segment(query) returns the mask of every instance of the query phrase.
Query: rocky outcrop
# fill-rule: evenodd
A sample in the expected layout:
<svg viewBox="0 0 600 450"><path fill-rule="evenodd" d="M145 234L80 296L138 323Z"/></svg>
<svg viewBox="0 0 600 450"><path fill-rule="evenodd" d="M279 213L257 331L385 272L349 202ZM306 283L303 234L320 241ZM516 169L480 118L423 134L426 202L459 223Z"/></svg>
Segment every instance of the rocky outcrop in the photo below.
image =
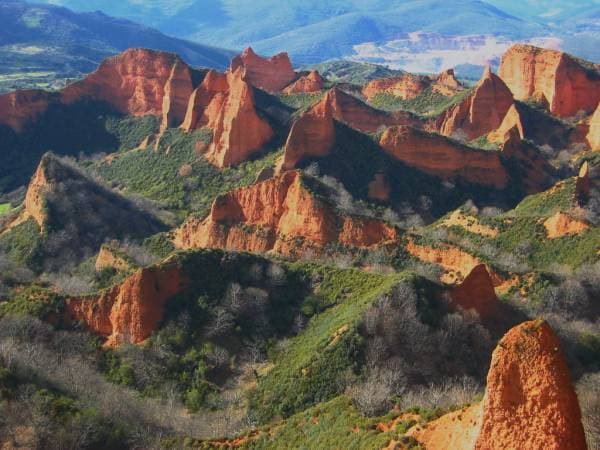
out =
<svg viewBox="0 0 600 450"><path fill-rule="evenodd" d="M506 186L508 178L506 171L503 166L498 152L475 150L457 143L442 136L432 134L407 126L389 128L384 132L380 140L381 147L390 155L408 165L444 179L459 179L472 183L491 186L502 189Z"/></svg>
<svg viewBox="0 0 600 450"><path fill-rule="evenodd" d="M523 45L519 44L512 47L503 55L499 74L517 99L525 101L533 99L546 105L550 112L561 117L572 117L580 111L593 112L600 100L600 66L583 62L563 52L538 48L530 45Z"/></svg>
<svg viewBox="0 0 600 450"><path fill-rule="evenodd" d="M84 79L68 86L62 91L61 98L64 103L69 104L85 98L105 102L109 104L121 113L136 116L151 115L162 115L167 86L171 91L169 95L173 98L174 109L170 114L171 120L182 119L185 112L181 107L181 96L176 90L184 90L184 97L189 95L193 89L189 67L175 54L143 49L130 49L121 54L104 61L95 72L91 74ZM166 100L169 107L172 101Z"/></svg>
<svg viewBox="0 0 600 450"><path fill-rule="evenodd" d="M454 69L447 69L439 74L437 78L433 87L435 91L447 96L455 95L456 91L461 90L463 86L461 84L456 78Z"/></svg>
<svg viewBox="0 0 600 450"><path fill-rule="evenodd" d="M64 232L61 241L65 249L72 252L71 257L79 252L83 254L90 251L97 252L106 239L141 238L163 230L163 225L157 218L142 210L125 198L97 184L78 169L69 165L50 153L46 153L42 158L35 173L30 182L19 222L32 218L37 222L42 233Z"/></svg>
<svg viewBox="0 0 600 450"><path fill-rule="evenodd" d="M494 317L498 309L498 299L494 290L493 282L487 269L483 263L474 267L464 280L458 285L452 288L450 291L451 306L465 310L475 310L483 320Z"/></svg>
<svg viewBox="0 0 600 450"><path fill-rule="evenodd" d="M38 90L22 90L0 95L0 125L4 125L9 127L18 132L22 131L26 124L30 122L47 110L48 106L53 102L55 102L58 98L57 94Z"/></svg>
<svg viewBox="0 0 600 450"><path fill-rule="evenodd" d="M413 437L429 450L445 450L449 449L468 450L531 449L566 450L587 450L578 401L558 339L548 324L543 319L523 323L513 328L501 339L493 353L483 402L450 413L424 426L416 425L407 434Z"/></svg>
<svg viewBox="0 0 600 450"><path fill-rule="evenodd" d="M181 128L187 132L207 126L211 128L214 127L214 122L219 110L222 106L223 101L229 90L228 76L211 69L206 75L201 83L192 93L188 99L186 113Z"/></svg>
<svg viewBox="0 0 600 450"><path fill-rule="evenodd" d="M251 85L269 92L279 92L291 83L296 77L291 62L287 53L281 53L269 58L263 58L259 56L249 47L244 50L242 54L235 57L231 62L230 71L234 72L241 68L245 80Z"/></svg>
<svg viewBox="0 0 600 450"><path fill-rule="evenodd" d="M290 170L297 167L298 163L304 159L310 157L321 157L327 155L333 147L335 142L335 125L333 117L333 112L328 94L320 101L297 119L292 126L286 142L282 165L282 170Z"/></svg>
<svg viewBox="0 0 600 450"><path fill-rule="evenodd" d="M308 74L301 77L297 80L284 89L284 94L312 93L321 91L324 87L324 81L318 71L314 70Z"/></svg>
<svg viewBox="0 0 600 450"><path fill-rule="evenodd" d="M507 112L499 127L488 134L487 138L490 142L502 145L507 141L511 132L516 129L518 136L521 140L525 138L525 130L522 118L516 104L513 104Z"/></svg>
<svg viewBox="0 0 600 450"><path fill-rule="evenodd" d="M482 403L476 403L474 405L451 412L423 426L418 425L409 430L408 435L414 438L428 450L473 450L475 447L482 421Z"/></svg>
<svg viewBox="0 0 600 450"><path fill-rule="evenodd" d="M116 346L126 343L138 344L146 340L153 332L162 319L165 305L169 299L186 288L189 282L182 274L181 269L172 263L165 263L160 266L149 268L140 269L129 277L121 284L107 290L98 295L81 298L72 298L67 300L67 320L73 322L83 322L87 329L105 338L107 346Z"/></svg>
<svg viewBox="0 0 600 450"><path fill-rule="evenodd" d="M600 151L600 103L594 113L590 121L589 127L589 131L587 135L587 141L592 151Z"/></svg>
<svg viewBox="0 0 600 450"><path fill-rule="evenodd" d="M576 177L575 192L575 198L574 198L576 205L581 206L585 205L589 201L590 197L590 171L588 162L587 161L582 164L578 176Z"/></svg>
<svg viewBox="0 0 600 450"><path fill-rule="evenodd" d="M133 266L133 262L126 254L118 249L116 245L104 244L101 248L95 262L95 270L99 272L105 269L114 269L118 271L129 271Z"/></svg>
<svg viewBox="0 0 600 450"><path fill-rule="evenodd" d="M502 338L494 351L488 376L483 411L483 422L475 447L478 450L513 449L582 450L587 448L581 420L581 414L576 394L571 381L568 368L560 348L560 342L546 321L539 320L524 323L512 329Z"/></svg>
<svg viewBox="0 0 600 450"><path fill-rule="evenodd" d="M333 113L333 117L340 122L344 123L357 130L367 133L373 133L384 127L399 125L421 126L421 123L416 116L410 113L401 111L393 113L389 113L375 109L360 100L354 96L347 93L338 88L334 88L327 92L326 100L330 103Z"/></svg>
<svg viewBox="0 0 600 450"><path fill-rule="evenodd" d="M331 205L320 200L308 189L300 172L290 171L247 188L238 189L216 199L212 206L210 214L205 220L190 218L175 232L174 244L180 248L216 248L264 253L271 252L291 257L298 257L308 250L319 252L328 244L336 242L352 247L371 247L397 238L396 229L378 220L355 217L337 213Z"/></svg>
<svg viewBox="0 0 600 450"><path fill-rule="evenodd" d="M183 62L176 60L171 70L170 76L165 85L162 109L162 115L161 130L181 125L185 118L189 99L193 91L192 75L190 69Z"/></svg>
<svg viewBox="0 0 600 450"><path fill-rule="evenodd" d="M227 75L229 89L225 99L219 95L207 107L208 124L213 130L213 139L207 150L206 158L215 165L221 168L236 165L249 159L251 155L260 150L273 136L273 131L267 121L259 116L255 108L254 97L251 86L242 79L241 70Z"/></svg>
<svg viewBox="0 0 600 450"><path fill-rule="evenodd" d="M383 78L372 80L364 86L362 93L369 101L373 99L379 94L387 94L406 99L412 99L417 97L423 93L432 83L432 79L426 76L407 73L397 77Z"/></svg>
<svg viewBox="0 0 600 450"><path fill-rule="evenodd" d="M582 220L577 219L566 213L562 212L558 212L546 220L545 220L543 224L546 230L547 238L552 239L581 234L589 229L589 224Z"/></svg>
<svg viewBox="0 0 600 450"><path fill-rule="evenodd" d="M420 245L409 239L406 246L406 251L411 255L424 262L437 265L444 269L445 272L441 279L444 282L449 284L462 282L474 269L482 264L478 258L456 247L448 245L438 245L435 247L431 247L424 245Z"/></svg>
<svg viewBox="0 0 600 450"><path fill-rule="evenodd" d="M448 110L437 119L437 126L441 134L449 136L459 133L468 139L472 140L487 134L496 129L501 125L508 111L514 104L513 96L509 89L497 75L493 74L489 66L488 66L482 78L469 96L461 102Z"/></svg>

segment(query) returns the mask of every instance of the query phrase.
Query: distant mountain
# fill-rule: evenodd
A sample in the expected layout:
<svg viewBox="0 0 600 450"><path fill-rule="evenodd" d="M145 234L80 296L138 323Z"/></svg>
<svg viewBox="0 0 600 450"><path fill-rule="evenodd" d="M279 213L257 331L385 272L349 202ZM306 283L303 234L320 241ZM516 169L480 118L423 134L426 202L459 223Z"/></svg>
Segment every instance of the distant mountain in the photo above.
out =
<svg viewBox="0 0 600 450"><path fill-rule="evenodd" d="M131 47L144 47L178 53L189 65L211 67L221 69L227 67L233 52L170 37L154 29L123 19L113 18L101 12L76 13L59 6L31 4L18 0L1 0L0 5L0 58L0 91L32 86L49 87L59 86L66 78L75 78L94 70L100 61L109 56Z"/></svg>
<svg viewBox="0 0 600 450"><path fill-rule="evenodd" d="M50 3L59 3L75 9L88 11L99 9L110 14L136 20L157 28L166 33L199 42L239 49L248 45L265 54L288 50L296 64L313 64L333 59L350 58L358 61L381 63L411 71L437 71L446 67L468 64L480 66L488 62L496 64L500 54L516 41L527 41L541 46L559 47L584 58L598 61L600 36L585 34L586 43L581 41L577 31L588 19L589 11L600 5L600 0L347 0L318 1L310 0L179 0L41 0Z"/></svg>

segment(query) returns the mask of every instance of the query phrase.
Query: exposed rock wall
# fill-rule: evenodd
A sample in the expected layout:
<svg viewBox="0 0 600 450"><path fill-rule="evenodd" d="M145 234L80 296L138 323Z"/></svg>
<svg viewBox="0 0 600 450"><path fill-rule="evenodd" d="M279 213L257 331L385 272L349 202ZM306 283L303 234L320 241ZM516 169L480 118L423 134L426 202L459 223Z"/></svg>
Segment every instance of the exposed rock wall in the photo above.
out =
<svg viewBox="0 0 600 450"><path fill-rule="evenodd" d="M234 72L239 69L243 70L244 78L251 85L269 92L279 92L291 83L296 77L291 62L287 53L281 53L269 58L263 58L259 56L249 47L243 51L241 55L236 56L231 62L230 71Z"/></svg>
<svg viewBox="0 0 600 450"><path fill-rule="evenodd" d="M584 63L565 53L553 50L543 49L528 45L519 44L512 47L503 55L499 74L517 99L525 101L533 99L546 105L551 113L561 117L570 117L575 115L580 111L593 112L600 102L600 66L589 63Z"/></svg>

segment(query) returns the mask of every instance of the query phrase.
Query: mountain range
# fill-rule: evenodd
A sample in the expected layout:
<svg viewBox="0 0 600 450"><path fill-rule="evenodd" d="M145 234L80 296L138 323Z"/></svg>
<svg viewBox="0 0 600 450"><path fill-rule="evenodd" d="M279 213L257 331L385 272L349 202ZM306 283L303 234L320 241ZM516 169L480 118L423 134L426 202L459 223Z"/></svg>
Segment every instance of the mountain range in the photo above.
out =
<svg viewBox="0 0 600 450"><path fill-rule="evenodd" d="M117 19L100 12L77 13L65 8L52 5L31 4L18 0L3 0L0 4L0 58L3 62L0 68L0 90L8 90L23 86L55 87L63 85L65 78L77 78L94 70L103 59L131 47L144 47L178 53L188 64L222 69L227 67L233 52L168 36L155 29L124 19Z"/></svg>
<svg viewBox="0 0 600 450"><path fill-rule="evenodd" d="M260 52L271 54L286 49L299 64L316 63L335 58L347 57L362 61L381 62L409 70L441 70L448 64L461 64L475 58L479 65L484 58L496 58L515 41L531 40L539 44L541 38L555 38L553 45L587 59L598 60L600 56L595 44L600 39L597 30L591 31L600 19L600 5L597 0L558 1L472 0L395 0L333 1L327 2L294 0L283 3L273 0L262 1L238 0L120 1L44 0L50 3L59 3L79 11L101 10L109 14L129 18L157 28L166 33L204 43L238 49L250 45ZM438 61L446 56L444 52L460 50L463 57ZM415 53L425 53L416 64L408 62Z"/></svg>

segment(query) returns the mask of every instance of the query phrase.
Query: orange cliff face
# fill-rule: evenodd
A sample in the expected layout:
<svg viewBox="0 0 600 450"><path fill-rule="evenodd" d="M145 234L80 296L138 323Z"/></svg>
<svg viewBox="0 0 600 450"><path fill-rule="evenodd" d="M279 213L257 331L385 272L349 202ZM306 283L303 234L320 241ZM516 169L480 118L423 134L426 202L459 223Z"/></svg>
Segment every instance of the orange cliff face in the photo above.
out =
<svg viewBox="0 0 600 450"><path fill-rule="evenodd" d="M324 87L324 81L318 71L314 70L307 75L303 76L285 88L283 92L286 94L309 93L320 92Z"/></svg>
<svg viewBox="0 0 600 450"><path fill-rule="evenodd" d="M380 141L381 147L390 155L408 165L444 179L460 179L472 183L491 186L501 189L507 186L508 174L503 166L498 152L475 150L457 143L442 136L427 133L421 130L406 126L388 128L383 134Z"/></svg>
<svg viewBox="0 0 600 450"><path fill-rule="evenodd" d="M492 279L485 265L481 264L474 267L466 277L463 282L451 289L450 293L451 305L456 308L467 310L473 309L485 320L493 317L497 311L499 302L495 292Z"/></svg>
<svg viewBox="0 0 600 450"><path fill-rule="evenodd" d="M327 155L335 144L335 127L329 94L298 118L292 126L286 142L282 165L282 170L290 170L296 168L299 162L308 157L318 157Z"/></svg>
<svg viewBox="0 0 600 450"><path fill-rule="evenodd" d="M437 121L437 127L442 135L451 136L457 133L463 133L469 141L487 134L496 129L501 125L508 111L514 104L513 96L509 89L499 77L492 73L489 65L483 76L472 93L460 103L446 111Z"/></svg>
<svg viewBox="0 0 600 450"><path fill-rule="evenodd" d="M247 188L238 189L216 199L212 206L210 215L203 221L191 218L176 231L174 242L178 248L216 248L257 252L263 253L269 251L291 257L298 257L308 250L321 250L327 244L337 242L354 247L368 247L377 245L397 238L396 229L377 220L354 217L336 213L332 206L317 199L304 185L303 177L299 171L290 171Z"/></svg>
<svg viewBox="0 0 600 450"><path fill-rule="evenodd" d="M171 70L170 76L165 85L162 109L162 114L161 131L168 128L181 125L185 118L189 99L193 91L193 86L192 77L189 67L177 59Z"/></svg>
<svg viewBox="0 0 600 450"><path fill-rule="evenodd" d="M143 49L130 49L121 54L104 61L95 72L80 81L67 86L62 92L62 101L67 104L86 98L108 102L118 111L124 114L139 116L151 114L156 115L162 115L167 86L169 82L171 93L175 99L180 97L173 92L175 86L189 94L192 90L192 82L189 67L174 54ZM177 105L172 112L171 116L175 119L175 113L180 114L183 121L183 112Z"/></svg>
<svg viewBox="0 0 600 450"><path fill-rule="evenodd" d="M538 320L524 323L510 330L501 340L493 353L484 402L483 421L480 433L475 446L476 450L515 449L582 450L587 449L581 418L581 414L576 394L571 381L569 371L560 348L560 342L548 324L544 321Z"/></svg>
<svg viewBox="0 0 600 450"><path fill-rule="evenodd" d="M326 94L326 100L330 103L334 118L357 130L367 133L371 133L375 132L382 127L386 127L396 125L407 125L420 126L420 120L410 113L401 111L393 113L389 113L375 109L353 96L337 88L333 88Z"/></svg>
<svg viewBox="0 0 600 450"><path fill-rule="evenodd" d="M485 450L514 449L583 450L587 449L578 401L558 339L546 321L538 320L523 323L513 328L501 339L493 353L484 400L461 410L449 413L423 427L418 424L406 433L430 450Z"/></svg>
<svg viewBox="0 0 600 450"><path fill-rule="evenodd" d="M200 86L193 91L189 99L182 128L186 132L205 127L211 128L213 132L212 141L205 151L207 159L216 166L221 168L238 164L245 161L254 153L262 148L273 136L273 131L267 121L258 115L255 106L253 90L251 86L243 80L243 75L241 69L233 73L222 74L212 70L208 72Z"/></svg>
<svg viewBox="0 0 600 450"><path fill-rule="evenodd" d="M406 99L412 99L417 97L421 94L432 84L432 80L426 76L407 73L397 77L384 78L372 80L364 86L362 93L368 100L372 100L377 94L387 94Z"/></svg>
<svg viewBox="0 0 600 450"><path fill-rule="evenodd" d="M57 94L40 90L22 90L0 95L0 125L5 125L18 132L22 131L25 125L47 110L48 106L58 98Z"/></svg>
<svg viewBox="0 0 600 450"><path fill-rule="evenodd" d="M503 55L499 73L501 77L513 93L516 99L525 101L533 98L544 103L552 114L562 117L570 117L575 115L580 111L593 112L600 100L600 66L591 64L587 68L569 54L553 50L543 49L528 45L519 44L512 47Z"/></svg>
<svg viewBox="0 0 600 450"><path fill-rule="evenodd" d="M252 87L242 79L241 70L227 75L227 80L229 88L226 98L219 95L213 99L207 108L208 124L213 130L213 139L207 150L206 156L209 161L221 168L239 164L247 160L254 153L262 148L273 136L273 131L267 121L261 117L256 112Z"/></svg>
<svg viewBox="0 0 600 450"><path fill-rule="evenodd" d="M244 50L242 54L235 57L231 62L230 71L234 72L241 68L244 74L244 79L251 85L269 92L279 92L291 83L296 77L291 62L287 53L281 53L269 58L263 58L259 56L249 47Z"/></svg>
<svg viewBox="0 0 600 450"><path fill-rule="evenodd" d="M138 344L146 340L155 330L163 317L165 304L169 299L186 288L189 282L182 274L180 269L173 264L166 263L161 266L141 269L129 277L121 284L102 292L98 295L79 298L72 298L67 301L67 319L73 322L82 321L89 330L107 339L106 346L116 346L126 343Z"/></svg>
<svg viewBox="0 0 600 450"><path fill-rule="evenodd" d="M48 218L48 214L45 206L45 199L46 193L52 190L51 179L48 175L47 171L51 156L44 154L28 186L24 204L25 208L23 214L24 218L33 217L42 231L46 228Z"/></svg>
<svg viewBox="0 0 600 450"><path fill-rule="evenodd" d="M600 151L600 103L594 113L590 121L589 131L587 135L587 140L591 149L594 151Z"/></svg>

